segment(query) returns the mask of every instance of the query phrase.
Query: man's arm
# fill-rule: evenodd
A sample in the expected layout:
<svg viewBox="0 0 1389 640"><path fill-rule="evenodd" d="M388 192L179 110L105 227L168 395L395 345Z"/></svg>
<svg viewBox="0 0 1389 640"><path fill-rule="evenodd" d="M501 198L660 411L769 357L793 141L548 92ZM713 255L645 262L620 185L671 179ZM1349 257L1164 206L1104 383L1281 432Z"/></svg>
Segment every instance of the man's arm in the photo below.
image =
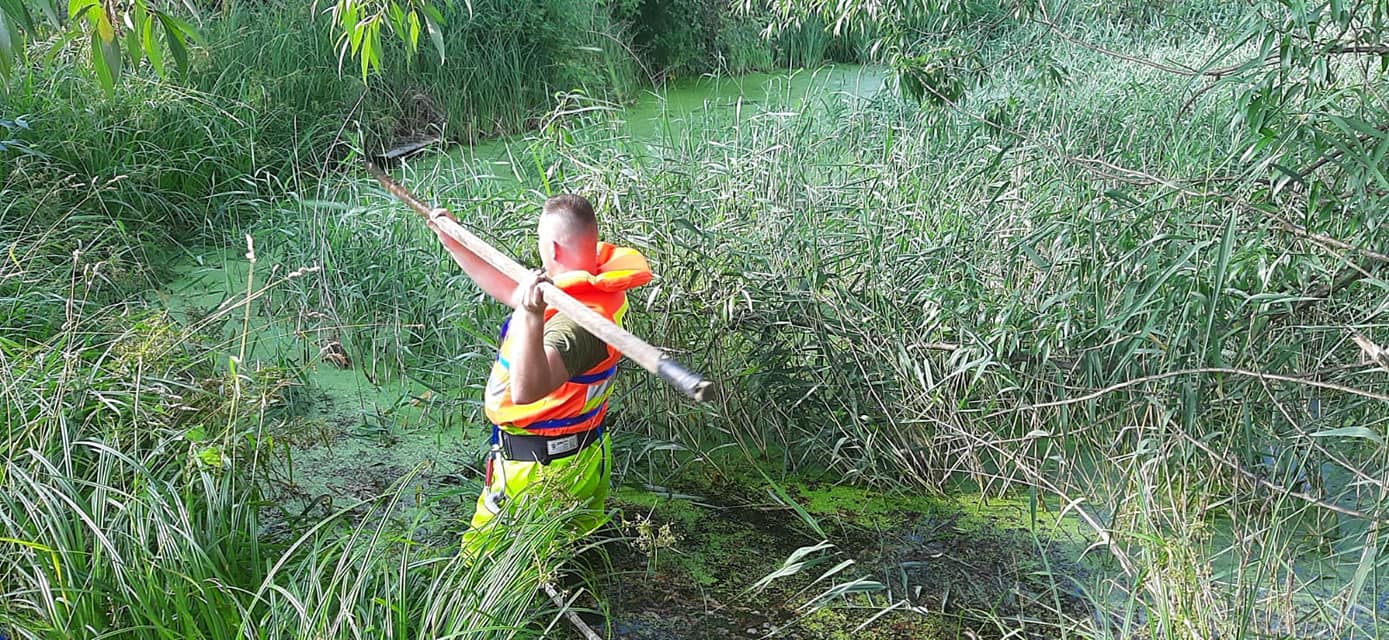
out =
<svg viewBox="0 0 1389 640"><path fill-rule="evenodd" d="M553 347L545 345L543 339L546 303L539 287L540 277L536 275L529 278L514 289L514 299L511 304L515 309L508 331L513 342L510 366L510 386L512 401L517 404L526 404L538 401L564 384L570 376L561 354Z"/></svg>
<svg viewBox="0 0 1389 640"><path fill-rule="evenodd" d="M434 221L430 220L428 225L464 272L485 292L498 301L513 308L516 306L514 301L517 283L512 279L487 263L466 247L443 232ZM442 214L454 221L452 214L446 212Z"/></svg>

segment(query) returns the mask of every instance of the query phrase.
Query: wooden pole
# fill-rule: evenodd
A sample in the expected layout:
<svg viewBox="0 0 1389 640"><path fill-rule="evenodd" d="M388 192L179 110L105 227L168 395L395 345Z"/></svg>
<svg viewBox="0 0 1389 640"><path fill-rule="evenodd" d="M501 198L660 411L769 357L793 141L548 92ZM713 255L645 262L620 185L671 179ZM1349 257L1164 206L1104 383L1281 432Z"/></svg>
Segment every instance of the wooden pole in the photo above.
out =
<svg viewBox="0 0 1389 640"><path fill-rule="evenodd" d="M585 640L603 640L576 612L571 609L552 585L544 583L543 588L551 599L563 612L566 617L576 628L583 636Z"/></svg>
<svg viewBox="0 0 1389 640"><path fill-rule="evenodd" d="M547 303L648 371L658 376L697 402L711 402L716 396L716 388L712 381L691 370L653 346L594 311L551 283L542 282L540 287ZM445 216L446 209L428 206L368 160L366 168L386 189L427 220L433 221L441 231L464 246L490 265L519 283L529 277L530 272L521 265Z"/></svg>

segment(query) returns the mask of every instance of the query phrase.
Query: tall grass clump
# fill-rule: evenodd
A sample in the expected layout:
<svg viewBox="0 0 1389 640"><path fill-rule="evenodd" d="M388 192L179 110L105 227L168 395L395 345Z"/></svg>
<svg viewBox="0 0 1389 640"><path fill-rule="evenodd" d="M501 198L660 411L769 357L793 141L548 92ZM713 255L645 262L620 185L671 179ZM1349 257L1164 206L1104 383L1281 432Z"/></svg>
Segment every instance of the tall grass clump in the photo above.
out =
<svg viewBox="0 0 1389 640"><path fill-rule="evenodd" d="M37 46L29 64L17 70L0 102L5 117L24 116L29 126L19 137L24 149L8 151L4 170L8 187L39 189L66 180L116 182L119 189L88 204L90 209L114 209L128 226L152 220L176 234L239 226L261 202L257 197L282 193L276 187L307 188L342 155L364 125L370 132L382 104L369 101L362 81L338 73L336 52L327 26L300 4L270 3L252 7L240 5L210 16L201 30L203 45L192 50L187 74L162 80L148 67L132 70L108 96L86 69L85 50L74 42L47 51Z"/></svg>
<svg viewBox="0 0 1389 640"><path fill-rule="evenodd" d="M559 614L537 587L553 581L567 553L575 519L593 515L565 509L535 510L542 502L518 500L507 518L510 534L496 550L472 563L457 554L456 538L439 536L400 508L410 486L408 476L377 495L321 513L268 501L261 494L283 452L273 442L286 428L284 406L292 381L278 368L212 355L221 349L235 353L249 337L239 333L231 345L202 345L200 329L134 302L119 306L69 305L63 322L49 338L0 339L0 396L4 401L5 454L0 465L0 631L13 638L380 638L460 637L485 639L542 637ZM79 253L65 275L73 284L63 295L78 304L98 279L98 266L84 263ZM247 313L261 287L253 273L244 297L228 301L224 314ZM269 286L280 286L297 276L283 276ZM20 288L20 298L38 293Z"/></svg>
<svg viewBox="0 0 1389 640"><path fill-rule="evenodd" d="M266 213L253 231L257 237L283 238L265 248L284 264L321 264L321 271L285 284L267 304L263 313L301 327L321 327L342 343L374 381L410 379L438 392L482 389L487 369L478 363L491 361L505 310L470 285L465 274L434 250L432 233L413 215L395 206L388 196L365 184L345 182L326 192L321 200L285 203ZM532 226L531 215L522 204L482 201L477 208L454 206L460 217L498 244L518 251ZM482 421L479 403L459 398L464 410L443 418L449 424L456 418L475 425Z"/></svg>
<svg viewBox="0 0 1389 640"><path fill-rule="evenodd" d="M536 118L554 104L556 94L577 91L615 101L632 96L649 81L643 77L618 26L613 23L601 3L554 0L527 0L520 2L493 1L474 3L469 8L458 2L447 17L449 26L444 37L446 52L445 59L397 57L402 63L384 72L381 78L387 91L398 101L425 100L429 105L414 105L435 110L444 134L453 140L470 144L484 138L519 133L536 127ZM413 107L405 103L406 113Z"/></svg>
<svg viewBox="0 0 1389 640"><path fill-rule="evenodd" d="M0 610L0 626L13 638L71 637L190 638L419 638L423 637L536 638L559 616L540 590L541 583L554 581L564 557L570 514L517 512L508 544L472 565L452 550L415 541L393 514L404 487L354 508L337 511L295 537L266 541L252 484L238 485L233 469L202 469L201 477L185 485L174 475L122 454L111 444L90 440L73 443L69 458L39 459L36 451L6 462L0 539L8 548L0 565L7 596Z"/></svg>
<svg viewBox="0 0 1389 640"><path fill-rule="evenodd" d="M67 299L58 326L51 336L28 335L0 341L0 393L4 399L5 456L0 461L0 580L4 587L0 626L10 637L89 637L106 632L159 637L231 637L237 625L239 590L254 586L262 555L257 534L255 488L239 469L247 435L239 427L246 404L235 404L239 394L274 393L259 374L227 379L216 375L166 314L129 305L84 305L102 280L102 258L84 256L79 249L57 275L27 283L25 272L13 273L20 284L7 292L19 308L57 294ZM61 292L46 292L44 279L69 283ZM18 268L38 267L32 254Z"/></svg>

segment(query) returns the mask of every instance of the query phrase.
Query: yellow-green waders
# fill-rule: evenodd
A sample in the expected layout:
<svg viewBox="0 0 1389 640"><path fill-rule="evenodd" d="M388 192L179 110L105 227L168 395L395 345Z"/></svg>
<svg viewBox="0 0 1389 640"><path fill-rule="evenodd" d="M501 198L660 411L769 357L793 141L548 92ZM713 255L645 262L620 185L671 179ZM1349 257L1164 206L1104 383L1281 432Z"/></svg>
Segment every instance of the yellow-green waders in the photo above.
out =
<svg viewBox="0 0 1389 640"><path fill-rule="evenodd" d="M598 438L575 454L552 460L547 464L531 460L506 460L499 442L499 430L494 428L493 442L489 457L485 485L478 499L469 529L463 536L462 551L466 558L476 558L505 537L506 515L513 506L537 499L545 500L568 499L568 504L545 505L556 510L577 506L594 511L576 520L576 537L587 535L603 524L605 502L610 490L612 459L610 438L600 426Z"/></svg>

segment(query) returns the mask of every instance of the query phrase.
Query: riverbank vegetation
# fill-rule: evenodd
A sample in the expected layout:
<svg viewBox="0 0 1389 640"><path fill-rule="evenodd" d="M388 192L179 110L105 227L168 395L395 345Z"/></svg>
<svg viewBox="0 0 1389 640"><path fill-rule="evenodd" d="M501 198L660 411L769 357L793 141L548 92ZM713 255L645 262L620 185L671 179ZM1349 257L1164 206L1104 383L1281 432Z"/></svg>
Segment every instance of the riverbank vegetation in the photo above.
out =
<svg viewBox="0 0 1389 640"><path fill-rule="evenodd" d="M910 3L777 2L736 10L715 2L535 2L456 5L443 22L445 57L390 55L369 83L340 70L330 26L295 4L228 4L206 20L181 78L136 68L107 93L85 69L81 43L31 48L0 97L0 318L0 384L7 446L0 479L0 633L13 637L540 637L558 615L534 586L551 579L570 553L553 552L567 516L519 524L515 545L473 569L450 554L478 478L407 467L391 472L360 501L301 494L308 443L350 446L325 413L324 342L336 343L375 388L402 386L413 427L377 417L367 426L377 444L480 423L477 395L502 310L480 304L419 226L352 168L401 141L439 138L435 151L395 165L403 180L524 260L534 205L544 194L574 190L595 200L607 234L642 248L661 277L634 298L636 331L720 380L726 394L715 408L694 408L654 381L629 371L614 415L623 492L618 569L644 571L643 590L755 600L769 633L790 637L1024 635L1031 637L1377 636L1388 598L1381 536L1386 470L1385 196L1384 7L1368 4L1075 3L1034 7L962 2L917 12ZM768 91L758 103L719 100L656 116L655 132L638 132L622 109L658 83L695 77L878 60L890 68L897 92ZM205 307L174 309L164 288L212 246L239 257ZM991 499L1020 507L1007 536L966 525L956 510ZM523 132L485 154L458 147Z"/></svg>

